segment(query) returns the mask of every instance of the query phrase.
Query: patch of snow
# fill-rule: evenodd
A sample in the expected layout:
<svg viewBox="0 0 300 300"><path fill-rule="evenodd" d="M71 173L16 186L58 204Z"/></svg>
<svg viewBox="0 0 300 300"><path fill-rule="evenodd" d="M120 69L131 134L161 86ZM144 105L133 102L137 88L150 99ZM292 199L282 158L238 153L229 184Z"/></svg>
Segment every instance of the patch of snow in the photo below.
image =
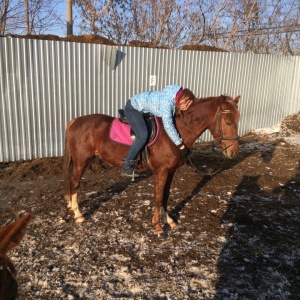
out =
<svg viewBox="0 0 300 300"><path fill-rule="evenodd" d="M279 123L277 124L270 127L262 128L261 128L254 130L253 133L260 135L268 135L276 133L280 133L281 127L281 123Z"/></svg>
<svg viewBox="0 0 300 300"><path fill-rule="evenodd" d="M299 145L300 147L300 135L292 135L294 136L284 137L284 139L288 144L293 145Z"/></svg>

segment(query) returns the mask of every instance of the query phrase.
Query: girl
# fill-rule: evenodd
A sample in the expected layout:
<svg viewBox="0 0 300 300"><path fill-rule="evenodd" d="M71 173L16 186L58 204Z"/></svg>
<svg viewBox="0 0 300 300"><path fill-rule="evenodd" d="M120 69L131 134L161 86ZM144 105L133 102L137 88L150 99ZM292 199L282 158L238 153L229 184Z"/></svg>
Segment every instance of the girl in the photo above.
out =
<svg viewBox="0 0 300 300"><path fill-rule="evenodd" d="M139 94L133 97L129 100L127 102L124 109L125 116L128 122L131 126L136 135L136 139L131 146L128 153L127 158L122 159L123 165L123 171L124 175L131 177L139 175L134 173L134 170L136 162L136 158L138 154L145 145L148 138L148 131L146 123L141 113L150 113L155 116L161 117L165 130L175 145L179 147L183 158L189 155L189 149L184 144L177 130L173 121L176 105L177 105L180 110L187 110L195 98L192 92L188 89L182 89L182 87L178 85L169 85L161 91L150 91Z"/></svg>

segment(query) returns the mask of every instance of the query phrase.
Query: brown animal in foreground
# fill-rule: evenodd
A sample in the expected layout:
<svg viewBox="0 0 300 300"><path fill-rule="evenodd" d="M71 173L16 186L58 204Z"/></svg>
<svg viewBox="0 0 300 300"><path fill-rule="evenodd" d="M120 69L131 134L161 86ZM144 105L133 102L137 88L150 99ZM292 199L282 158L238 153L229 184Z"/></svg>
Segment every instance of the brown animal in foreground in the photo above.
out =
<svg viewBox="0 0 300 300"><path fill-rule="evenodd" d="M16 275L16 271L12 261L8 258L7 253L16 247L20 242L24 236L26 231L26 228L31 218L31 214L26 214L17 220L13 223L0 229L0 300L8 300L16 298L18 293L18 285L15 277Z"/></svg>
<svg viewBox="0 0 300 300"><path fill-rule="evenodd" d="M98 156L109 164L121 168L122 158L126 157L130 146L117 143L111 140L109 136L110 127L114 119L113 117L102 114L94 114L76 118L70 121L66 129L64 163L64 177L66 188L65 199L67 200L68 206L74 213L75 222L83 222L85 219L78 206L77 195L81 177L86 167L93 157ZM233 158L238 154L239 148L238 123L240 115L237 104L240 98L239 96L234 99L228 96L222 96L216 97L211 97L195 100L185 112L176 112L175 123L181 137L188 148L192 148L193 145L203 132L208 129L214 138L221 146L225 157L229 158ZM173 228L177 225L167 213L167 204L171 183L176 170L186 162L186 159L181 157L180 150L171 140L164 129L161 118L158 118L161 127L156 143L149 150L149 166L154 175L155 187L155 206L152 222L155 229L154 233L159 234L163 232L160 222L160 215L164 216L164 222Z"/></svg>

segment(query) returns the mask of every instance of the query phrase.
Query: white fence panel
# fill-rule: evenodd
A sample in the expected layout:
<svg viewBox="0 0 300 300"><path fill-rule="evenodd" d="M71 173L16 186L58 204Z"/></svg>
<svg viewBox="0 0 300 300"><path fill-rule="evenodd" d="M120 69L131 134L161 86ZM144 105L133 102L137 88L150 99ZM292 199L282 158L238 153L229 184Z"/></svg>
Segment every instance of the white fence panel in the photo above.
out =
<svg viewBox="0 0 300 300"><path fill-rule="evenodd" d="M159 90L169 84L179 84L192 90L197 97L215 96L226 93L233 96L241 95L240 109L242 115L240 125L240 135L246 133L253 129L273 125L280 121L287 115L300 110L300 64L299 57L280 57L272 55L266 55L170 50L127 47L123 46L115 47L102 45L52 41L0 38L0 161L10 161L43 157L59 156L63 155L65 127L68 121L77 116L95 113L101 113L117 116L118 111L130 97L137 93L152 89ZM205 140L212 139L207 131L201 138Z"/></svg>

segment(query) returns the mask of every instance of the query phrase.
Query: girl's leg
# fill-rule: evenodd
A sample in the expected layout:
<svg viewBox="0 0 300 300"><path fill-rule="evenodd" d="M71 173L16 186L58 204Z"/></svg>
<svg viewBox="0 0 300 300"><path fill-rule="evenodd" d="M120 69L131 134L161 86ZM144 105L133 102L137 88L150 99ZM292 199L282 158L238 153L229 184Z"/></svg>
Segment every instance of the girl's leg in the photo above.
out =
<svg viewBox="0 0 300 300"><path fill-rule="evenodd" d="M125 116L127 120L131 126L136 135L136 139L131 146L128 154L127 159L128 161L135 160L138 154L144 146L146 144L148 137L148 129L145 121L141 113L132 107L130 101L128 101L124 109Z"/></svg>

